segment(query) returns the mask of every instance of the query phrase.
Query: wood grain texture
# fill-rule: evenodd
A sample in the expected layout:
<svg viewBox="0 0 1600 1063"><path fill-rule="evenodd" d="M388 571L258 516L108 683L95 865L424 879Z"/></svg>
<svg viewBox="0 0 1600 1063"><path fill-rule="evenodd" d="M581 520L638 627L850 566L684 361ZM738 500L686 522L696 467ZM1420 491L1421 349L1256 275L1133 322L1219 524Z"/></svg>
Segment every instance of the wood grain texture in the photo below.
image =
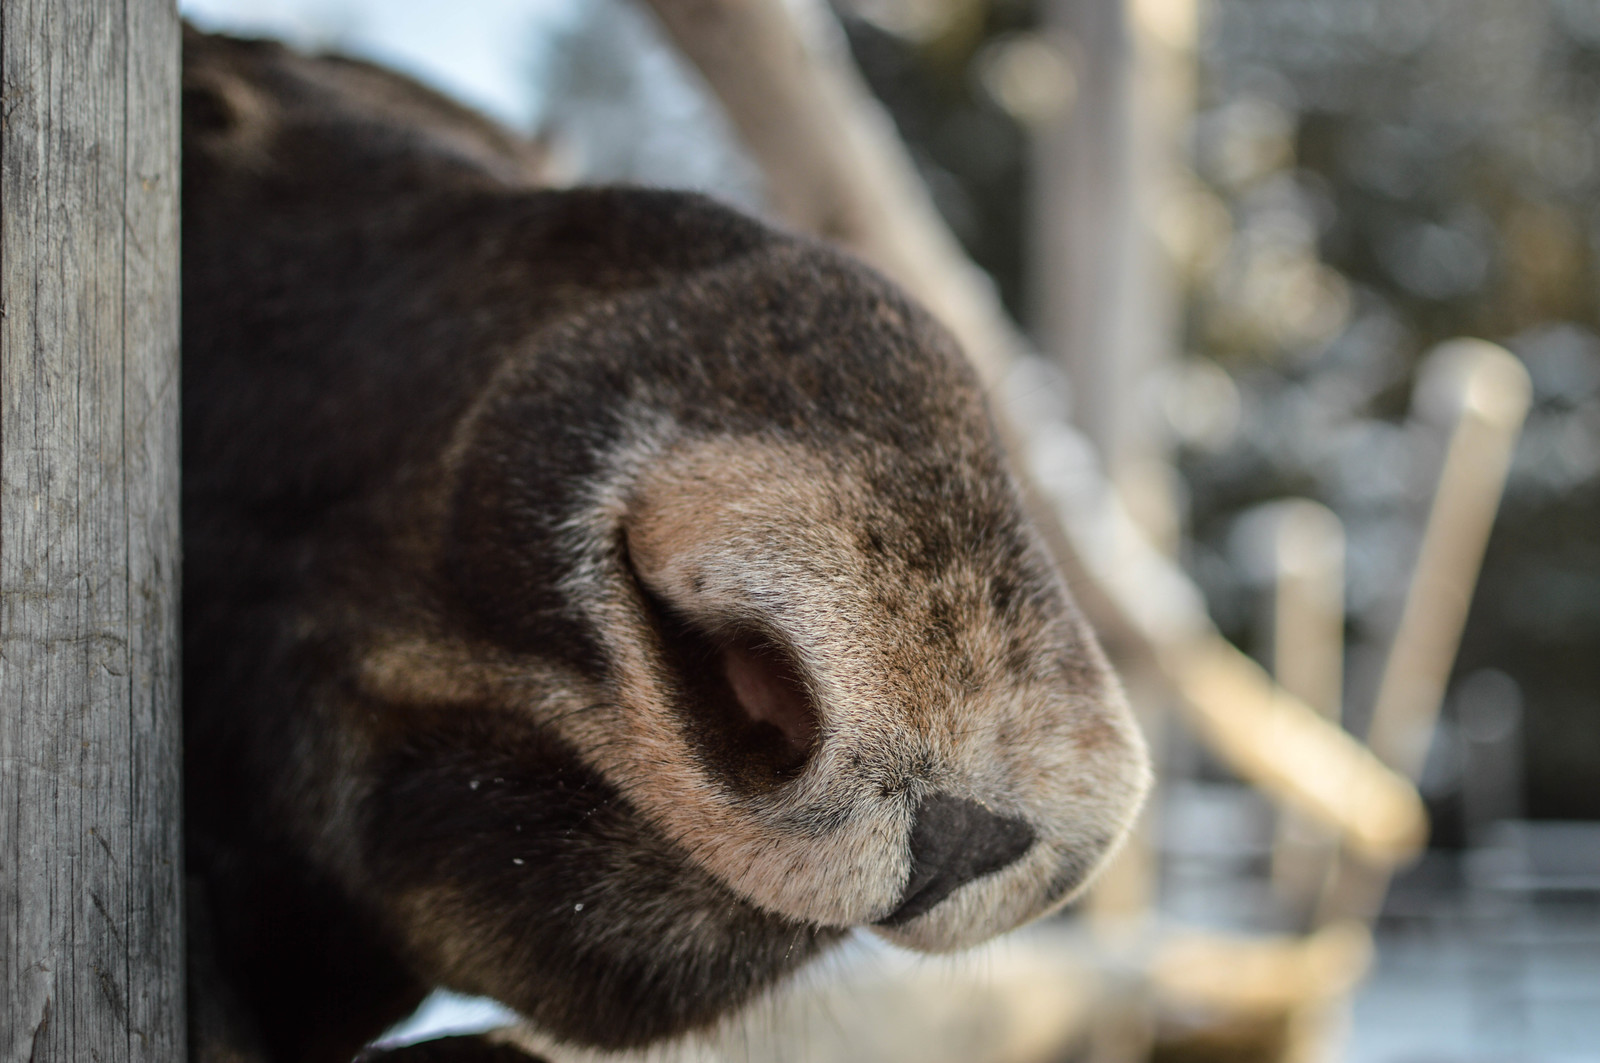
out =
<svg viewBox="0 0 1600 1063"><path fill-rule="evenodd" d="M179 23L171 0L0 0L0 73L3 97L0 167L0 605L0 1059L7 1061L172 1061L184 1058L178 700L178 175Z"/></svg>

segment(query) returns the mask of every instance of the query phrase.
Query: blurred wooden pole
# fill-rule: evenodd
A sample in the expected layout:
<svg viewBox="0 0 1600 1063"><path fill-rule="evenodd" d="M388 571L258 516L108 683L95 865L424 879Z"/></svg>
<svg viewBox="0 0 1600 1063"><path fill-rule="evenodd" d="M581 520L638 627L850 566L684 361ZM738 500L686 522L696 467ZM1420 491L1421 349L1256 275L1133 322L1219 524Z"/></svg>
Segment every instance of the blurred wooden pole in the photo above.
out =
<svg viewBox="0 0 1600 1063"><path fill-rule="evenodd" d="M1180 127L1192 109L1193 0L1046 0L1040 39L1060 55L1072 90L1059 106L1026 114L1031 135L1030 216L1026 234L1030 281L1029 318L1039 345L1066 373L1074 425L1092 442L1119 502L1159 551L1175 556L1181 533L1167 427L1155 417L1154 394L1174 360L1179 339L1176 285L1151 223L1178 160ZM1085 910L1108 941L1124 937L1153 912L1158 888L1158 798L1085 902ZM1124 681L1158 757L1164 744L1170 685L1159 660L1138 658L1121 662Z"/></svg>
<svg viewBox="0 0 1600 1063"><path fill-rule="evenodd" d="M1455 421L1401 616L1379 688L1368 732L1368 743L1382 760L1414 779L1420 775L1465 624L1477 578L1531 394L1531 386L1521 362L1502 348L1484 341L1458 339L1432 353L1418 382L1417 404L1422 418L1437 421L1453 415Z"/></svg>
<svg viewBox="0 0 1600 1063"><path fill-rule="evenodd" d="M1330 509L1308 499L1294 499L1270 504L1262 516L1269 521L1268 536L1273 571L1272 654L1274 679L1286 690L1302 699L1336 726L1341 718L1344 654L1345 537L1342 524ZM1310 913L1328 871L1337 842L1327 831L1290 810L1279 816L1272 856L1271 878L1275 891L1302 919Z"/></svg>
<svg viewBox="0 0 1600 1063"><path fill-rule="evenodd" d="M1294 499L1275 504L1272 544L1274 585L1272 657L1274 676L1285 689L1304 700L1327 719L1337 723L1341 716L1344 646L1344 530L1337 516L1322 504L1303 499Z"/></svg>
<svg viewBox="0 0 1600 1063"><path fill-rule="evenodd" d="M1418 380L1414 402L1417 420L1439 424L1454 420L1411 581L1380 684L1368 732L1368 746L1391 768L1414 780L1420 777L1454 663L1483 558L1532 392L1528 376L1520 361L1502 348L1482 340L1458 340L1443 345L1429 357ZM1369 869L1345 861L1323 898L1321 919L1375 918L1388 883L1388 869Z"/></svg>
<svg viewBox="0 0 1600 1063"><path fill-rule="evenodd" d="M0 590L0 1059L8 1063L169 1062L185 1059L180 844L178 360L179 21L171 0L132 0L115 6L78 0L4 0L0 7L0 76L6 105L0 147Z"/></svg>
<svg viewBox="0 0 1600 1063"><path fill-rule="evenodd" d="M1074 421L1100 452L1107 471L1137 519L1160 543L1175 549L1177 525L1170 470L1170 431L1159 415L1155 395L1179 354L1181 312L1176 273L1157 230L1184 166L1181 146L1194 106L1194 39L1197 14L1194 0L1046 0L1042 34L1064 56L1072 86L1071 102L1032 121L1033 158L1029 238L1030 322L1043 352L1064 366L1070 381Z"/></svg>
<svg viewBox="0 0 1600 1063"><path fill-rule="evenodd" d="M1032 287L1030 314L1043 351L1063 364L1070 380L1074 422L1093 443L1113 473L1122 454L1133 375L1140 367L1129 332L1141 290L1137 269L1138 222L1135 214L1132 91L1134 45L1124 0L1049 0L1043 5L1046 36L1065 54L1074 89L1071 102L1052 120L1035 123L1030 260Z"/></svg>
<svg viewBox="0 0 1600 1063"><path fill-rule="evenodd" d="M1426 840L1426 816L1416 789L1389 770L1364 746L1331 726L1302 702L1277 686L1263 668L1217 636L1175 646L1164 655L1173 674L1181 677L1180 691L1188 702L1189 715L1210 747L1246 781L1340 836L1345 846L1368 863L1387 867L1414 857Z"/></svg>

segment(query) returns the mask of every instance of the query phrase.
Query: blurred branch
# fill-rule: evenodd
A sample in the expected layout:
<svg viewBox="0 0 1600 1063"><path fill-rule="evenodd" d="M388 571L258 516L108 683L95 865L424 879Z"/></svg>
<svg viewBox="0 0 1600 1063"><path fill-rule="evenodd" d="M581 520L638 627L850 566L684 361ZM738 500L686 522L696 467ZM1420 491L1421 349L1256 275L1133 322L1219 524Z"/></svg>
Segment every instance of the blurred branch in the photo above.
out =
<svg viewBox="0 0 1600 1063"><path fill-rule="evenodd" d="M800 8L812 16L805 32L784 0L649 0L672 38L701 71L765 174L773 208L795 228L842 243L903 284L949 325L990 387L997 386L1029 345L1005 315L987 277L973 265L942 222L890 120L854 70L833 17L820 2ZM1064 426L1003 422L1000 428L1019 464L1025 495L1101 633L1160 666L1213 746L1243 777L1340 833L1355 850L1376 861L1396 861L1416 851L1425 836L1425 817L1415 789L1309 706L1275 686L1262 669L1220 637L1192 583L1146 539L1093 462L1060 460L1083 447L1061 446Z"/></svg>
<svg viewBox="0 0 1600 1063"><path fill-rule="evenodd" d="M1381 681L1369 729L1369 743L1377 755L1398 771L1419 778L1456 656L1478 574L1504 488L1516 442L1531 399L1531 383L1520 361L1502 347L1480 340L1458 340L1444 345L1431 355L1417 386L1417 403L1423 416L1454 415L1455 421L1400 620ZM1427 405L1444 406L1444 411L1427 410Z"/></svg>

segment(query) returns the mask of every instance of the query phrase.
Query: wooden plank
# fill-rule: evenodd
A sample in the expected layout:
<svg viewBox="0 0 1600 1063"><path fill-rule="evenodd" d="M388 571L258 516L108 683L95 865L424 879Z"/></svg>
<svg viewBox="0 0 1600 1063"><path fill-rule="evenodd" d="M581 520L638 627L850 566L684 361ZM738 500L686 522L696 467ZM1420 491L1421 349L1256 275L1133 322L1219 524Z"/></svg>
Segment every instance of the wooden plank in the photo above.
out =
<svg viewBox="0 0 1600 1063"><path fill-rule="evenodd" d="M178 159L179 23L170 0L134 0L113 7L81 0L0 0L0 79L5 95L0 174L0 602L0 1057L7 1061L178 1060L184 1057L178 702Z"/></svg>

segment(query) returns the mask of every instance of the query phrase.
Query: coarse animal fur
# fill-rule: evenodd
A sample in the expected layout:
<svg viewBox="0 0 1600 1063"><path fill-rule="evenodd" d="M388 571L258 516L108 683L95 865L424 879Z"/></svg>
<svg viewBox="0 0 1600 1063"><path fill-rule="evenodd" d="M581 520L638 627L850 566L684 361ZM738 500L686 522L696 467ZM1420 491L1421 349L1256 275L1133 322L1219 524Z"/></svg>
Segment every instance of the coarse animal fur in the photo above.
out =
<svg viewBox="0 0 1600 1063"><path fill-rule="evenodd" d="M923 951L961 948L1052 910L1077 891L1126 829L1146 786L1146 756L1112 675L1024 515L975 379L947 333L892 285L843 253L772 229L696 195L633 189L543 189L538 152L467 111L378 67L187 31L184 49L185 699L195 1054L202 1060L343 1061L437 986L499 998L556 1038L601 1048L642 1045L714 1024L859 925ZM417 1058L508 1058L509 1049L469 1038L410 1051Z"/></svg>

